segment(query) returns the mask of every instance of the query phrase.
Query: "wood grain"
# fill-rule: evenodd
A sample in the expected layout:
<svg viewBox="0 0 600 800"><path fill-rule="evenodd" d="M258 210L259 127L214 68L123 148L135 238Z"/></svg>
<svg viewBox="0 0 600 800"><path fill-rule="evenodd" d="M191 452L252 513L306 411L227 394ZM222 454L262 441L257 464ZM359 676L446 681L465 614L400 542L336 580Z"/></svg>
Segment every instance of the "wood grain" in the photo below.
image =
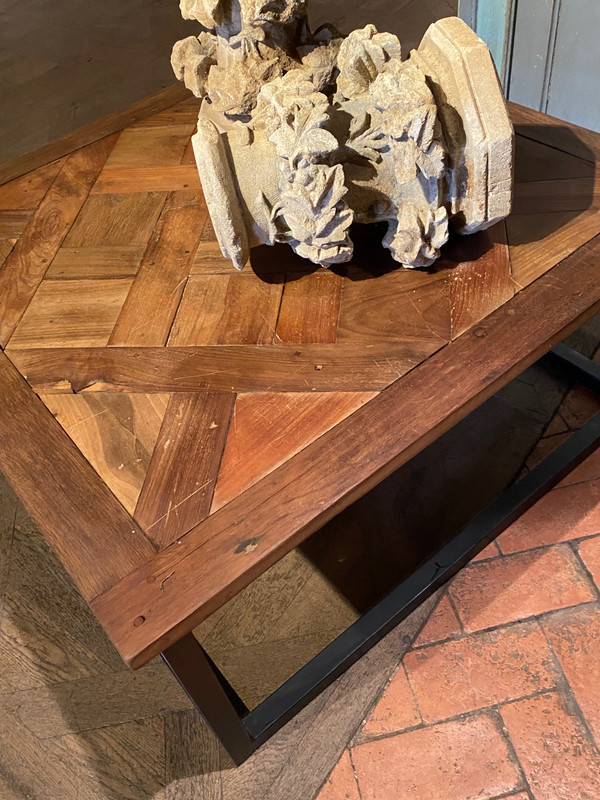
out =
<svg viewBox="0 0 600 800"><path fill-rule="evenodd" d="M345 282L342 291L337 342L372 342L393 340L435 342L440 346L450 339L450 296L448 280L443 272L430 274L417 270L404 270L400 269L377 277L357 275L355 279Z"/></svg>
<svg viewBox="0 0 600 800"><path fill-rule="evenodd" d="M24 314L9 342L9 349L37 347L93 347L106 345L133 281L125 279L99 279L95 280L60 280L43 281Z"/></svg>
<svg viewBox="0 0 600 800"><path fill-rule="evenodd" d="M169 347L181 347L211 345L267 344L272 342L282 293L282 285L277 283L265 283L251 271L230 275L206 275L189 277L168 343Z"/></svg>
<svg viewBox="0 0 600 800"><path fill-rule="evenodd" d="M189 93L182 83L178 82L163 89L151 96L131 105L122 111L114 113L81 128L28 154L23 155L4 163L0 167L0 185L49 162L62 157L114 133L129 125L169 107L189 97Z"/></svg>
<svg viewBox="0 0 600 800"><path fill-rule="evenodd" d="M80 210L114 143L113 137L108 137L69 156L36 211L31 221L5 263L0 274L0 346L6 346L38 287L48 267Z"/></svg>
<svg viewBox="0 0 600 800"><path fill-rule="evenodd" d="M93 195L88 198L64 242L64 247L93 247L146 245L156 224L167 198L167 194L163 192L153 192L144 194L128 194Z"/></svg>
<svg viewBox="0 0 600 800"><path fill-rule="evenodd" d="M5 355L0 352L0 390L2 409L0 417L0 468L12 485L18 488L19 497L42 531L46 540L55 551L83 596L88 601L152 556L153 548L142 532L112 494L41 401L32 392Z"/></svg>
<svg viewBox="0 0 600 800"><path fill-rule="evenodd" d="M149 243L130 291L112 332L109 342L110 346L161 346L166 343L189 273L189 266L193 258L208 211L202 194L184 191L170 194Z"/></svg>
<svg viewBox="0 0 600 800"><path fill-rule="evenodd" d="M109 158L106 163L106 168L131 168L179 165L196 126L196 118L191 120L173 121L164 126L155 125L149 126L135 126L129 127L122 131Z"/></svg>
<svg viewBox="0 0 600 800"><path fill-rule="evenodd" d="M453 340L472 327L512 297L515 292L515 284L511 272L505 222L502 221L489 230L475 235L480 241L485 252L475 261L458 261L452 269L450 275L450 299L451 335ZM460 259L460 250L456 254Z"/></svg>
<svg viewBox="0 0 600 800"><path fill-rule="evenodd" d="M600 203L600 196L588 177L581 178L535 181L515 184L513 199L513 213L518 215L522 214L564 211L583 211L595 205L597 208Z"/></svg>
<svg viewBox="0 0 600 800"><path fill-rule="evenodd" d="M354 413L351 418L330 430L272 474L250 488L181 539L181 544L167 548L92 603L93 609L126 661L137 667L193 627L327 521L424 448L580 324L600 307L600 283L597 279L597 262L600 255L600 236L596 238L497 310L474 330L463 335ZM158 588L168 574L169 580L163 593ZM140 616L145 621L136 627L132 622Z"/></svg>
<svg viewBox="0 0 600 800"><path fill-rule="evenodd" d="M41 201L64 165L65 158L44 165L0 186L0 210L35 209Z"/></svg>
<svg viewBox="0 0 600 800"><path fill-rule="evenodd" d="M600 158L600 134L531 109L513 102L508 102L509 113L517 134L538 141L592 163Z"/></svg>
<svg viewBox="0 0 600 800"><path fill-rule="evenodd" d="M235 398L235 394L215 393L189 394L178 393L171 398L136 509L136 518L159 549L166 547L208 516Z"/></svg>
<svg viewBox="0 0 600 800"><path fill-rule="evenodd" d="M550 146L518 134L515 138L515 182L520 183L535 181L558 180L581 178L587 178L593 182L595 172L593 164L569 153L565 153Z"/></svg>
<svg viewBox="0 0 600 800"><path fill-rule="evenodd" d="M56 279L62 280L73 279L133 278L136 274L145 251L145 245L112 245L89 247L60 247L45 276L44 281Z"/></svg>
<svg viewBox="0 0 600 800"><path fill-rule="evenodd" d="M0 237L18 239L28 226L33 218L34 212L32 209L24 209L20 210L0 210Z"/></svg>
<svg viewBox="0 0 600 800"><path fill-rule="evenodd" d="M41 395L41 399L93 467L129 513L133 514L144 482L170 396L166 394L146 394L97 393L93 394L70 395L62 394Z"/></svg>
<svg viewBox="0 0 600 800"><path fill-rule="evenodd" d="M341 276L327 272L317 272L294 281L287 276L277 323L275 342L292 343L332 343L336 341L340 303L343 280Z"/></svg>
<svg viewBox="0 0 600 800"><path fill-rule="evenodd" d="M14 242L9 239L0 239L0 269L1 269L5 261L11 252L14 246Z"/></svg>
<svg viewBox="0 0 600 800"><path fill-rule="evenodd" d="M222 459L212 505L211 513L229 501L286 461L329 429L340 422L373 397L375 393L367 392L287 393L273 393L243 394L238 396L234 407L230 430Z"/></svg>
<svg viewBox="0 0 600 800"><path fill-rule="evenodd" d="M200 188L200 183L197 170L195 165L184 164L175 166L161 167L113 168L103 170L92 190L92 194L105 194L116 193L120 194L189 190L196 190Z"/></svg>
<svg viewBox="0 0 600 800"><path fill-rule="evenodd" d="M575 215L571 212L558 212L546 214L522 215L513 214L506 221L508 235L512 273L518 289L524 288L584 244L593 236L600 232L600 209L590 209Z"/></svg>
<svg viewBox="0 0 600 800"><path fill-rule="evenodd" d="M11 350L11 358L36 391L52 392L111 391L171 392L224 391L249 392L266 391L374 391L382 389L403 375L440 347L438 341L430 342L390 342L362 345L280 345L276 347L238 346L233 345L193 348L99 348Z"/></svg>

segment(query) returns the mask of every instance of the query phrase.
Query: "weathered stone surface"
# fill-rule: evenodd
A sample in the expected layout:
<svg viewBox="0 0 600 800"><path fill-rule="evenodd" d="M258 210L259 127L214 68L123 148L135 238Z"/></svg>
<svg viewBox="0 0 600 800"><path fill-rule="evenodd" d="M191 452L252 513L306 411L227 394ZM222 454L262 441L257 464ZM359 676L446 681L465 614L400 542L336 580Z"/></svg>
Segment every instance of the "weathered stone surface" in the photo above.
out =
<svg viewBox="0 0 600 800"><path fill-rule="evenodd" d="M431 25L419 48L403 62L399 39L368 25L344 38L329 24L311 34L304 0L261 1L181 0L182 14L211 30L176 43L172 59L175 72L198 97L204 97L194 149L213 224L224 255L242 269L252 245L287 242L299 255L325 267L350 260L354 251L349 229L353 222L387 221L388 229L383 242L398 262L407 267L427 267L435 261L452 228L465 234L486 228L510 212L513 134L491 57L484 43L461 21L452 17Z"/></svg>

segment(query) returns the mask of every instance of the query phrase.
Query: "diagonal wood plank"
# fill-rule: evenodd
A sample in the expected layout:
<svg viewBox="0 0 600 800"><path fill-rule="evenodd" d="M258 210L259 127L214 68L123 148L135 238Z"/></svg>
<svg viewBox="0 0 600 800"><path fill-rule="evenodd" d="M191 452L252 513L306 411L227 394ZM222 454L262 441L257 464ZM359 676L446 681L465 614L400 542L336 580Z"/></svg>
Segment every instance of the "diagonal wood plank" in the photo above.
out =
<svg viewBox="0 0 600 800"><path fill-rule="evenodd" d="M405 463L587 319L600 307L600 283L597 279L597 265L600 254L600 235L488 317L476 334L467 332L322 436L281 467L216 512L180 540L181 544L168 547L92 603L92 607L124 658L136 668L201 621L344 508ZM163 593L159 587L168 574L169 580ZM143 619L143 624L134 625L135 619Z"/></svg>
<svg viewBox="0 0 600 800"><path fill-rule="evenodd" d="M229 501L291 457L376 395L370 392L334 392L320 393L300 392L292 393L241 394L236 400L229 433L220 468L211 509L211 513Z"/></svg>
<svg viewBox="0 0 600 800"><path fill-rule="evenodd" d="M150 543L43 404L33 393L5 355L0 352L0 468L11 484L19 487L19 496L85 598L89 600L151 556L154 551Z"/></svg>
<svg viewBox="0 0 600 800"><path fill-rule="evenodd" d="M106 168L130 168L179 165L196 126L196 118L172 122L166 125L138 126L128 127L122 131L106 163Z"/></svg>
<svg viewBox="0 0 600 800"><path fill-rule="evenodd" d="M141 264L109 340L110 346L161 346L166 343L189 273L189 268L199 241L208 211L202 194L184 191L170 194L144 256Z"/></svg>
<svg viewBox="0 0 600 800"><path fill-rule="evenodd" d="M384 342L371 344L323 345L236 346L230 345L189 348L71 348L20 350L7 350L12 361L37 391L52 392L110 391L175 392L222 391L252 392L261 391L376 391L384 388L440 348L439 340L408 342Z"/></svg>
<svg viewBox="0 0 600 800"><path fill-rule="evenodd" d="M58 174L64 165L65 159L63 158L37 168L22 176L0 186L0 210L35 209L39 205Z"/></svg>
<svg viewBox="0 0 600 800"><path fill-rule="evenodd" d="M275 342L292 343L335 343L336 337L343 280L341 276L327 271L323 271L304 276L298 280L292 280L287 276L277 322Z"/></svg>
<svg viewBox="0 0 600 800"><path fill-rule="evenodd" d="M35 213L30 223L8 257L0 273L0 346L6 345L40 284L49 265L74 221L109 154L115 140L112 136L92 144L68 157Z"/></svg>
<svg viewBox="0 0 600 800"><path fill-rule="evenodd" d="M475 261L460 261L460 246L455 254L457 261L450 274L450 303L451 337L455 339L512 297L515 292L515 283L512 277L507 241L505 222L501 221L490 230L474 235L471 239L478 238L485 252Z"/></svg>
<svg viewBox="0 0 600 800"><path fill-rule="evenodd" d="M166 394L146 394L97 393L79 395L53 394L40 396L44 403L129 513L133 514L144 481L170 396Z"/></svg>
<svg viewBox="0 0 600 800"><path fill-rule="evenodd" d="M171 397L137 505L135 514L148 535L160 549L169 545L208 515L235 399L233 393L202 393L196 394L178 393Z"/></svg>

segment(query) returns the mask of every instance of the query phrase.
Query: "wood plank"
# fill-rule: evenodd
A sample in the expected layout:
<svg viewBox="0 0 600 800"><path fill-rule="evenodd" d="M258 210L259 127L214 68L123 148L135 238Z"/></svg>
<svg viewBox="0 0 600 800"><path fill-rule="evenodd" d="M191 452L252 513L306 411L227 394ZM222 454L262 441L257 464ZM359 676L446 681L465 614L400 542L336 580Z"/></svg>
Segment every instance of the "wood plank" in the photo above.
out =
<svg viewBox="0 0 600 800"><path fill-rule="evenodd" d="M235 404L229 433L220 467L211 509L212 513L275 469L332 427L340 422L376 395L371 392L334 392L320 393L300 392L296 393L263 393L239 395Z"/></svg>
<svg viewBox="0 0 600 800"><path fill-rule="evenodd" d="M0 352L0 394L2 410L0 417L0 468L41 530L48 544L53 548L83 596L88 601L152 556L153 548L140 529L122 507L40 400L33 393L5 355Z"/></svg>
<svg viewBox="0 0 600 800"><path fill-rule="evenodd" d="M193 125L192 129L196 125L202 101L188 93L187 98L164 110L146 117L129 126L131 128L162 127L187 123Z"/></svg>
<svg viewBox="0 0 600 800"><path fill-rule="evenodd" d="M11 358L35 389L46 392L117 391L165 392L230 391L243 392L270 391L378 391L403 375L440 347L436 342L389 342L363 345L280 345L276 347L230 345L194 348L100 348L11 350Z"/></svg>
<svg viewBox="0 0 600 800"><path fill-rule="evenodd" d="M252 271L234 274L193 276L188 280L168 343L169 347L181 347L211 345L268 344L272 342L283 288L281 283L265 283Z"/></svg>
<svg viewBox="0 0 600 800"><path fill-rule="evenodd" d="M90 195L64 242L64 247L90 247L147 245L149 239L167 199L167 194L163 192L151 192L153 193L128 195L126 194Z"/></svg>
<svg viewBox="0 0 600 800"><path fill-rule="evenodd" d="M220 247L216 239L212 240L204 240L204 235L199 244L193 261L190 270L190 275L232 274L237 274L237 270L230 259L226 258L222 255ZM206 225L210 224L210 220L208 220Z"/></svg>
<svg viewBox="0 0 600 800"><path fill-rule="evenodd" d="M327 521L442 434L600 308L600 283L597 279L600 237L596 238L489 316L472 335L469 331L379 395L268 476L215 513L176 544L164 550L92 603L93 609L125 660L137 667L192 628ZM168 574L169 580L161 593L160 586Z"/></svg>
<svg viewBox="0 0 600 800"><path fill-rule="evenodd" d="M119 194L150 192L178 191L187 189L196 190L201 187L196 165L183 164L175 166L161 167L116 168L106 169L102 172L92 190L92 194L120 193Z"/></svg>
<svg viewBox="0 0 600 800"><path fill-rule="evenodd" d="M208 211L202 194L184 191L170 194L145 253L134 281L109 340L110 346L163 346L166 342L177 311L189 272L189 266L194 255Z"/></svg>
<svg viewBox="0 0 600 800"><path fill-rule="evenodd" d="M35 209L40 203L64 164L65 159L59 159L29 172L22 176L0 186L0 210Z"/></svg>
<svg viewBox="0 0 600 800"><path fill-rule="evenodd" d="M5 261L11 252L14 246L14 242L9 239L0 239L0 269L1 269Z"/></svg>
<svg viewBox="0 0 600 800"><path fill-rule="evenodd" d="M61 280L43 281L16 328L10 340L8 349L39 347L98 347L106 345L133 281L125 279L100 279L96 280Z"/></svg>
<svg viewBox="0 0 600 800"><path fill-rule="evenodd" d="M193 394L177 393L171 398L136 509L136 518L160 550L172 543L208 515L235 399L232 393L209 393Z"/></svg>
<svg viewBox="0 0 600 800"><path fill-rule="evenodd" d="M50 280L120 278L133 278L137 272L145 250L145 245L112 245L92 247L60 247L45 276L44 281Z"/></svg>
<svg viewBox="0 0 600 800"><path fill-rule="evenodd" d="M144 481L170 396L166 394L148 394L97 393L75 395L57 394L41 395L41 399L93 467L130 514L134 513L138 498Z"/></svg>
<svg viewBox="0 0 600 800"><path fill-rule="evenodd" d="M0 210L0 237L9 238L19 238L30 223L35 212L31 209L23 209L19 210Z"/></svg>
<svg viewBox="0 0 600 800"><path fill-rule="evenodd" d="M188 97L189 93L182 83L177 82L144 99L132 104L122 111L116 112L91 123L32 152L10 160L0 166L0 185L36 168L62 157L118 131L133 123L165 109Z"/></svg>
<svg viewBox="0 0 600 800"><path fill-rule="evenodd" d="M397 269L384 275L370 276L345 282L342 291L337 342L370 342L395 340L436 342L441 345L450 339L450 300L449 285L444 272L429 274L419 270Z"/></svg>
<svg viewBox="0 0 600 800"><path fill-rule="evenodd" d="M455 339L511 298L515 292L515 283L512 277L506 233L505 221L501 221L491 229L473 235L479 239L485 252L476 261L461 261L461 249L459 240L457 250L452 254L456 260L455 265L450 274L450 293L451 337Z"/></svg>
<svg viewBox="0 0 600 800"><path fill-rule="evenodd" d="M600 232L600 209L590 209L581 213L565 212L557 212L549 214L512 215L506 220L513 277L518 287L522 288L528 285L584 244L593 236Z"/></svg>
<svg viewBox="0 0 600 800"><path fill-rule="evenodd" d="M589 177L581 178L535 181L515 184L513 199L513 213L518 215L532 213L549 213L559 211L584 211L593 206L598 207L600 203L600 194Z"/></svg>
<svg viewBox="0 0 600 800"><path fill-rule="evenodd" d="M542 142L561 151L569 153L592 163L600 158L600 134L579 126L512 102L508 102L509 115L515 127L515 132L519 135Z"/></svg>
<svg viewBox="0 0 600 800"><path fill-rule="evenodd" d="M5 263L0 275L0 346L6 346L42 280L48 267L80 210L114 143L114 137L107 137L69 156L35 213L29 224Z"/></svg>
<svg viewBox="0 0 600 800"><path fill-rule="evenodd" d="M173 122L165 126L128 127L121 132L117 142L106 164L106 168L131 168L179 165L196 126L196 119L188 121Z"/></svg>
<svg viewBox="0 0 600 800"><path fill-rule="evenodd" d="M594 167L591 163L571 154L563 152L543 143L517 135L515 139L515 183L521 183L535 181L540 181L579 178L587 178L593 183L594 177Z"/></svg>
<svg viewBox="0 0 600 800"><path fill-rule="evenodd" d="M275 342L292 343L334 343L336 338L343 281L342 276L327 272L316 272L293 281L292 276L287 275L277 325Z"/></svg>

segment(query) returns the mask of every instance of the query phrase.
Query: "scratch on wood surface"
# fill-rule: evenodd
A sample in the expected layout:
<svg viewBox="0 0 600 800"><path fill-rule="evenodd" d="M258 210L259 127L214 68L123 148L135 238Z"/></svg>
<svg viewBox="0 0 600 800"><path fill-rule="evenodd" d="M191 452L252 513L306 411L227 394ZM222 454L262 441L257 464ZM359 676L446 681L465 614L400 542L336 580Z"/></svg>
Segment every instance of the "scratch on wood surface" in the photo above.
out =
<svg viewBox="0 0 600 800"><path fill-rule="evenodd" d="M148 531L163 520L168 519L171 513L188 501L199 492L206 488L209 484L213 482L215 478L211 478L184 498L184 499L174 505L170 502L167 512L157 519L151 525L147 526L146 531Z"/></svg>
<svg viewBox="0 0 600 800"><path fill-rule="evenodd" d="M164 593L164 586L167 581L175 574L173 570L171 573L164 578L161 582L160 587L160 591Z"/></svg>

